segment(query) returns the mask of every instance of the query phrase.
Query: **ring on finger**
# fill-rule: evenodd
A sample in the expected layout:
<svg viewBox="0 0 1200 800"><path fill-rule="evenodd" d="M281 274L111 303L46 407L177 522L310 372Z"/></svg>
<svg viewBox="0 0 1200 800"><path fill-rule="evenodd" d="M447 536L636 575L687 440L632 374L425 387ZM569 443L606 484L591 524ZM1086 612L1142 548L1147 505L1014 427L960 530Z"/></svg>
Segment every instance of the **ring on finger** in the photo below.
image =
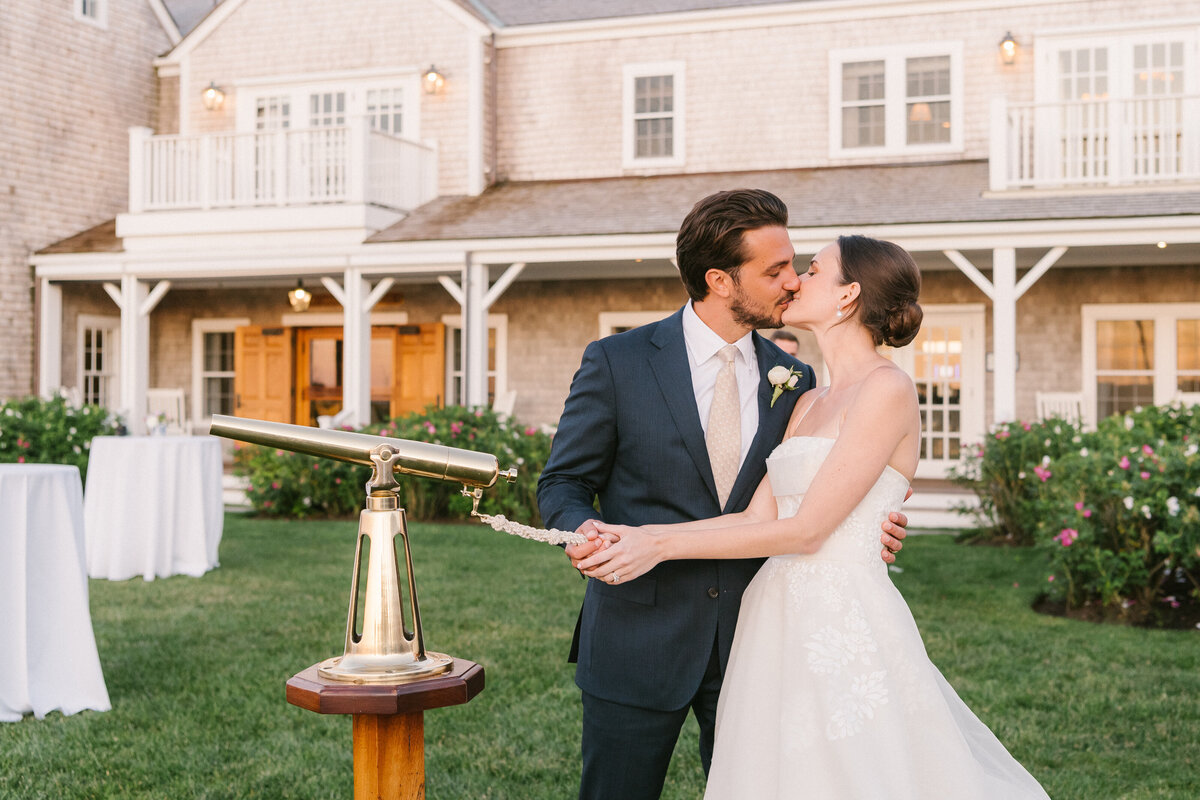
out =
<svg viewBox="0 0 1200 800"><path fill-rule="evenodd" d="M619 574L614 571L610 576L612 584L615 584L619 582L620 578Z"/></svg>

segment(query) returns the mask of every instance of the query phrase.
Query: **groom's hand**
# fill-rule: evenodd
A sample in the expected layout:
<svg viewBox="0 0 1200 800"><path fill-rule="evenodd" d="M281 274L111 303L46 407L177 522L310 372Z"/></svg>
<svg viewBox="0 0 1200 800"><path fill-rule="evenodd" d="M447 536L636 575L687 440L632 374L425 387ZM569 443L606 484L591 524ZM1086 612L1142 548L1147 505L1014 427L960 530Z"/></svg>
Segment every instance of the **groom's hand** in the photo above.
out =
<svg viewBox="0 0 1200 800"><path fill-rule="evenodd" d="M603 541L595 527L595 519L584 521L575 531L588 537L588 541L584 543L575 545L569 544L564 546L564 550L573 566L592 554L603 545Z"/></svg>
<svg viewBox="0 0 1200 800"><path fill-rule="evenodd" d="M908 524L908 519L906 515L898 511L889 513L888 517L881 525L883 533L879 539L885 548L881 551L881 559L888 564L895 563L896 555L903 547L903 540L907 534L906 528ZM913 492L910 486L903 500L907 501Z"/></svg>

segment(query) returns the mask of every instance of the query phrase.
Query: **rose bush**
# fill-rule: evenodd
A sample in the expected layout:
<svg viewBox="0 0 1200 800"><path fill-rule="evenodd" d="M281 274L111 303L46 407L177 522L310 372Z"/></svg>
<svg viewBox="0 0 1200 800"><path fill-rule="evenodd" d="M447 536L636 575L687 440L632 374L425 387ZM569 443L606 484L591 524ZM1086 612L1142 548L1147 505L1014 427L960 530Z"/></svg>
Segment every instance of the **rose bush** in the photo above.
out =
<svg viewBox="0 0 1200 800"><path fill-rule="evenodd" d="M1088 610L1091 616L1143 624L1155 622L1162 610L1200 601L1200 414L1196 407L1145 407L1101 421L1096 431L1082 432L1061 421L1000 426L961 470L960 481L971 484L981 499L976 521L991 522L993 530L1033 544L1049 559L1048 596L1070 610Z"/></svg>
<svg viewBox="0 0 1200 800"><path fill-rule="evenodd" d="M501 484L485 491L481 509L484 513L504 515L527 524L539 525L535 487L550 450L550 434L499 416L490 409L470 409L459 406L439 408L429 406L426 410L360 429L365 433L432 443L497 455L501 470L515 465L518 469L518 482ZM267 516L316 517L351 517L363 507L364 487L371 474L369 468L262 447L243 445L236 447L235 470L249 479L248 499L256 513ZM432 479L399 476L399 500L411 520L468 519L472 501L460 494L461 485Z"/></svg>
<svg viewBox="0 0 1200 800"><path fill-rule="evenodd" d="M47 400L36 397L28 397L0 403L0 463L51 463L77 466L85 481L91 442L95 436L117 434L122 422L101 406L88 405L77 407L71 405L60 395Z"/></svg>

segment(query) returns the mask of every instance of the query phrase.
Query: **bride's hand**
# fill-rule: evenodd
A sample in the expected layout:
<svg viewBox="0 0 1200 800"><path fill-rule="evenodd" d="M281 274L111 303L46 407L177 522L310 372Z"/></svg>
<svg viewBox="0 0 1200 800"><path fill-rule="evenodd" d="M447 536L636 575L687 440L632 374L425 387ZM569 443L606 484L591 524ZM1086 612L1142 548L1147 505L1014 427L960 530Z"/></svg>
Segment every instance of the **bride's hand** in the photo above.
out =
<svg viewBox="0 0 1200 800"><path fill-rule="evenodd" d="M646 532L643 528L598 523L596 528L610 544L575 564L582 574L609 583L628 582L646 573L661 561L657 546L658 535Z"/></svg>

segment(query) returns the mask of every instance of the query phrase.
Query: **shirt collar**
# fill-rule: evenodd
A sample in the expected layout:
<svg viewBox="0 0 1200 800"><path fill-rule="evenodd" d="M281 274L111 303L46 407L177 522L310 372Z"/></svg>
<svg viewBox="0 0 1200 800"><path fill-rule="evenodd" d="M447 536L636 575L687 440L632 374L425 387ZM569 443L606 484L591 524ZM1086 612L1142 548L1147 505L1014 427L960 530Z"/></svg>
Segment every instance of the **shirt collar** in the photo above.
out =
<svg viewBox="0 0 1200 800"><path fill-rule="evenodd" d="M693 367L701 365L715 356L720 349L728 344L724 339L710 328L695 312L690 299L684 309L682 319L683 332L690 359ZM752 338L752 332L748 332L734 343L747 364L755 363L755 353Z"/></svg>

